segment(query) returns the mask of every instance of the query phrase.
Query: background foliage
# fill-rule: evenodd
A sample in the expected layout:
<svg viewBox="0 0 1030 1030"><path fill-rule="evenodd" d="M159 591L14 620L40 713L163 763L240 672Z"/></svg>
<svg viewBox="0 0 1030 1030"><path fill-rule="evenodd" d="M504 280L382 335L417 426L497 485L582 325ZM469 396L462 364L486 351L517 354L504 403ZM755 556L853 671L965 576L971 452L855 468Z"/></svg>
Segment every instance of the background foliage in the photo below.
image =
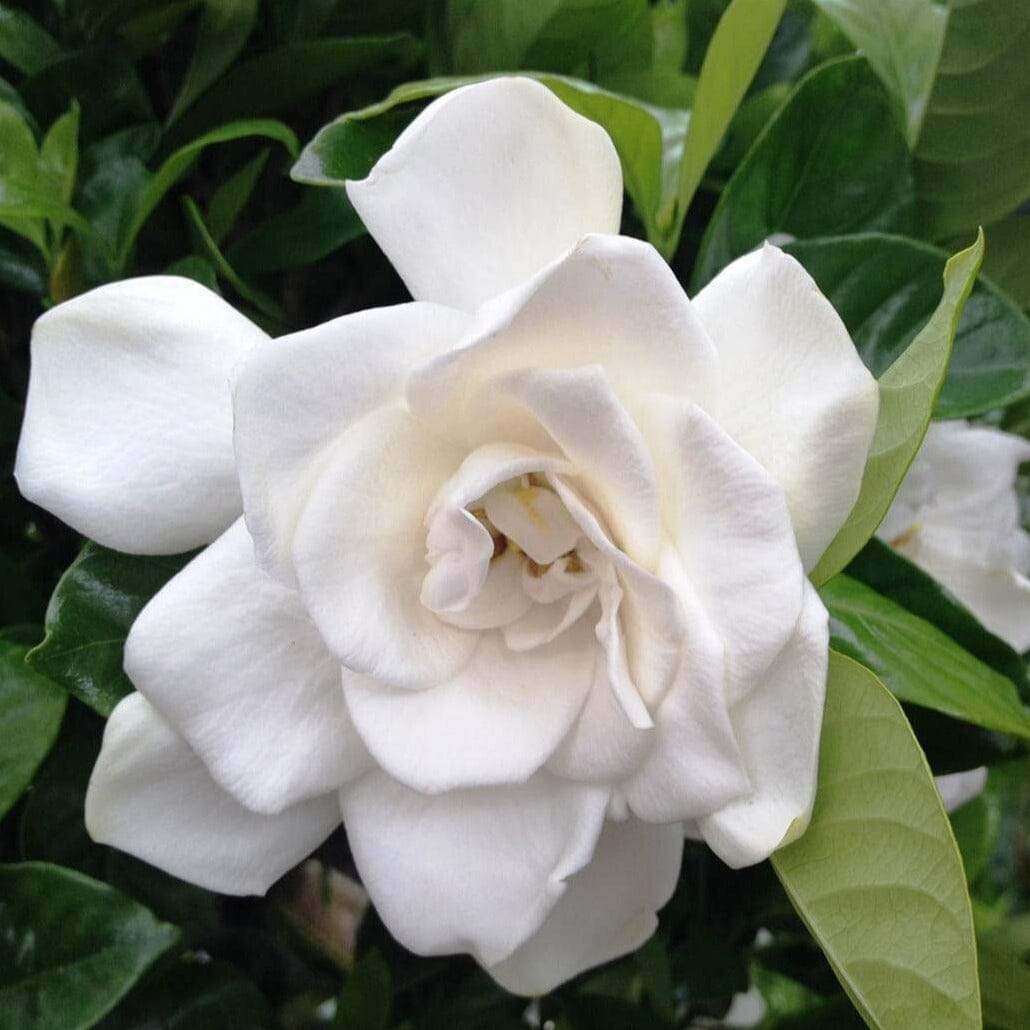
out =
<svg viewBox="0 0 1030 1030"><path fill-rule="evenodd" d="M904 961L925 950L924 912L862 878L889 854L917 877L926 863L954 850L945 816L933 804L927 825L883 834L877 819L898 819L897 799L929 790L922 751L936 773L990 764L988 790L951 816L973 902L984 1020L1000 1030L1030 1026L1027 664L934 581L880 542L866 543L930 419L973 416L1027 435L1030 425L1030 120L1030 6L1023 0L341 0L29 0L0 6L0 661L0 1028L77 1028L498 1028L552 1022L565 1030L718 1025L736 994L757 986L767 1005L763 1028L910 1026L922 991L941 992L941 974L895 969L871 1009L862 1001L877 927ZM363 230L338 183L364 174L427 100L470 78L519 69L534 73L568 104L607 128L621 156L629 198L622 231L653 241L693 293L729 261L771 236L803 262L840 312L888 401L859 509L816 573L833 622L835 657L821 769L827 783L850 743L870 775L886 775L852 708L861 691L893 727L895 755L909 755L908 773L878 793L822 792L812 832L768 864L734 873L689 841L680 885L655 938L636 954L581 977L533 1007L504 994L468 959L417 959L396 946L370 912L353 942L354 892L332 870L355 873L342 830L263 899L229 899L192 887L87 839L82 799L107 714L130 687L121 669L122 641L137 611L190 558L128 558L85 541L19 496L10 475L27 384L30 325L45 308L113 278L164 272L197 278L276 335L407 296L396 275ZM870 909L893 917L842 934L827 927L850 902L825 896L860 880ZM858 817L867 820L846 860L827 866L826 845ZM969 920L960 877L936 901ZM981 224L987 240L981 275L979 244L945 268L948 253L971 244ZM975 1026L977 1013L943 1013L934 1026ZM879 676L903 707L906 718L863 666Z"/></svg>

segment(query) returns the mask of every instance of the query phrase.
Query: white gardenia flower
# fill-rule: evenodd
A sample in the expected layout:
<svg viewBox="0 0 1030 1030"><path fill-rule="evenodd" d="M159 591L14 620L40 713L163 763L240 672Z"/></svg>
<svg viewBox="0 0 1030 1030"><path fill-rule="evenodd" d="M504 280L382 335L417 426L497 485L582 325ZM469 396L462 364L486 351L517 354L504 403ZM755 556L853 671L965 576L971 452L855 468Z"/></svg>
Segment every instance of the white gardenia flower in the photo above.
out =
<svg viewBox="0 0 1030 1030"><path fill-rule="evenodd" d="M853 508L876 419L879 394L839 318L799 264L771 246L735 261L691 302L652 246L620 236L621 168L609 137L533 81L506 77L454 91L427 107L349 197L415 297L412 303L350 315L272 342L204 287L176 278L138 279L103 287L44 314L34 330L32 379L17 471L23 493L106 545L138 553L173 552L214 541L147 605L127 640L125 668L138 690L112 713L86 801L91 835L215 891L261 893L343 821L364 886L394 936L418 954L469 952L509 990L532 995L643 943L676 885L685 827L734 867L757 862L805 830L813 802L828 649L827 614L806 576Z"/></svg>
<svg viewBox="0 0 1030 1030"><path fill-rule="evenodd" d="M1019 464L1030 460L1030 441L989 427L955 421L933 423L877 535L941 582L992 632L1021 652L1030 647L1030 535L1022 529L1015 485Z"/></svg>

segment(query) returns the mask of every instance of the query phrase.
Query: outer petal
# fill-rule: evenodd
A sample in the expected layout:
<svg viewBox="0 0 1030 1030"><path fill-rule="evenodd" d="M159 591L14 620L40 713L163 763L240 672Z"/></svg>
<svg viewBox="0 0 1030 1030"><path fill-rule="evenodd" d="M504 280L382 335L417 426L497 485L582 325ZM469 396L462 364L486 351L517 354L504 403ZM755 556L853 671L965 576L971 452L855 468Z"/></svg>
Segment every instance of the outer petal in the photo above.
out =
<svg viewBox="0 0 1030 1030"><path fill-rule="evenodd" d="M768 469L785 490L805 569L810 570L843 524L856 501L878 414L878 387L861 361L842 321L798 262L770 244L733 262L694 298L694 308L718 349L723 389L719 420L725 429Z"/></svg>
<svg viewBox="0 0 1030 1030"><path fill-rule="evenodd" d="M211 291L188 279L164 276L135 279L103 286L54 308L37 320L32 337L32 374L15 472L22 493L92 539L123 552L142 554L177 553L211 541L237 517L241 507L233 460L230 385L234 367L250 349L268 337Z"/></svg>
<svg viewBox="0 0 1030 1030"><path fill-rule="evenodd" d="M217 783L250 809L274 814L304 799L331 792L372 763L349 718L344 701L340 665L327 650L297 595L257 568L251 539L241 519L189 564L148 603L133 626L126 644L125 667L134 684L203 760Z"/></svg>
<svg viewBox="0 0 1030 1030"><path fill-rule="evenodd" d="M407 393L413 412L432 416L433 424L465 445L482 443L483 428L467 415L466 406L493 376L523 368L560 369L599 364L619 397L632 411L634 399L652 392L683 394L708 405L716 403L718 367L715 350L670 268L650 245L625 236L587 236L571 251L523 285L485 305L476 315L475 325L461 347L431 361L412 376ZM496 418L489 429L499 428Z"/></svg>
<svg viewBox="0 0 1030 1030"><path fill-rule="evenodd" d="M566 888L565 881L588 863L601 829L607 798L606 790L556 780L543 774L518 787L453 791L434 796L420 795L376 771L341 792L342 808L351 848L363 882L388 929L405 947L424 956L469 951L484 965L493 965L505 958L537 930Z"/></svg>
<svg viewBox="0 0 1030 1030"><path fill-rule="evenodd" d="M656 912L669 900L675 889L682 859L683 835L679 825L654 825L631 820L621 823L607 822L589 865L570 879L567 889L537 933L518 948L509 958L487 970L509 992L526 995L542 995L583 971L627 953L642 945L657 928Z"/></svg>
<svg viewBox="0 0 1030 1030"><path fill-rule="evenodd" d="M346 667L396 686L425 687L454 675L472 655L477 635L448 625L421 603L420 595L426 571L424 518L438 489L458 467L464 456L399 408L381 408L360 420L338 439L322 464L296 528L292 557L303 600L331 651Z"/></svg>
<svg viewBox="0 0 1030 1030"><path fill-rule="evenodd" d="M405 130L365 180L347 183L347 194L369 230L394 265L416 299L431 300L468 310L521 282L576 243L587 232L618 232L622 200L622 177L618 156L608 135L599 126L571 111L544 86L526 78L500 78L455 90L433 103Z"/></svg>
<svg viewBox="0 0 1030 1030"><path fill-rule="evenodd" d="M416 790L431 794L462 787L476 787L523 782L540 768L568 730L582 706L593 676L597 647L586 620L548 645L523 653L509 651L498 632L481 634L474 656L455 677L427 690L415 691L387 687L363 677L345 683L347 702L357 727L379 765L397 779Z"/></svg>
<svg viewBox="0 0 1030 1030"><path fill-rule="evenodd" d="M737 868L764 860L775 850L799 837L807 827L815 796L828 652L828 616L815 590L809 585L806 590L806 602L795 633L760 688L731 708L731 718L753 787L752 792L699 822L699 828L710 847L731 867Z"/></svg>
<svg viewBox="0 0 1030 1030"><path fill-rule="evenodd" d="M294 580L288 557L297 519L329 445L356 420L401 395L408 370L451 347L466 327L468 319L460 313L430 304L406 304L343 316L312 329L278 339L273 346L256 351L241 371L234 395L235 447L248 526L255 538L261 564L290 584Z"/></svg>
<svg viewBox="0 0 1030 1030"><path fill-rule="evenodd" d="M283 874L313 850L338 824L339 814L335 795L327 795L297 804L276 815L257 814L245 808L213 782L200 760L161 718L141 694L132 694L119 703L107 722L102 749L90 781L85 804L86 827L93 839L127 852L181 878L211 890L231 894L262 894Z"/></svg>

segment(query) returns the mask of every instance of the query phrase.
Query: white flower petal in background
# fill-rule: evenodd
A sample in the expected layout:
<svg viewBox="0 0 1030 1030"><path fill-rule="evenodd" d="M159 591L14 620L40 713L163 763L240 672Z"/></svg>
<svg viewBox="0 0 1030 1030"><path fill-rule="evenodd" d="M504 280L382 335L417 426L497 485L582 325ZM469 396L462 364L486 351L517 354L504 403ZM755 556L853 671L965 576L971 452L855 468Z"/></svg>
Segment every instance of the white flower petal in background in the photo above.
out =
<svg viewBox="0 0 1030 1030"><path fill-rule="evenodd" d="M987 768L982 766L971 770L934 777L945 808L949 813L955 811L980 794L987 784Z"/></svg>
<svg viewBox="0 0 1030 1030"><path fill-rule="evenodd" d="M244 805L256 811L275 813L308 798L332 792L372 763L346 712L340 665L327 650L298 597L256 566L252 540L241 519L167 584L145 607L131 629L125 648L125 669L136 687L203 760L214 779Z"/></svg>
<svg viewBox="0 0 1030 1030"><path fill-rule="evenodd" d="M878 415L878 384L863 364L843 322L803 267L793 258L769 244L731 263L695 297L692 305L718 351L722 390L718 422L771 473L784 489L806 571L812 569L847 518L857 498Z"/></svg>
<svg viewBox="0 0 1030 1030"><path fill-rule="evenodd" d="M398 138L365 180L347 182L347 194L374 239L385 252L415 298L469 310L518 284L592 232L617 233L622 207L622 174L618 156L607 132L561 103L546 87L526 78L501 78L452 91L428 107Z"/></svg>
<svg viewBox="0 0 1030 1030"><path fill-rule="evenodd" d="M361 878L382 918L402 945L421 955L470 952L486 967L502 961L537 930L567 888L566 881L590 862L601 828L608 796L606 789L558 780L543 773L522 785L475 790L459 790L433 796L422 795L399 784L384 773L370 773L341 792L341 805L350 843Z"/></svg>
<svg viewBox="0 0 1030 1030"><path fill-rule="evenodd" d="M1015 485L1019 464L1030 460L1030 441L989 427L957 421L933 423L877 535L941 582L990 630L1021 652L1030 647L1030 535L1022 529Z"/></svg>
<svg viewBox="0 0 1030 1030"><path fill-rule="evenodd" d="M93 840L116 847L185 880L214 891L234 895L262 894L283 874L312 852L340 822L335 793L298 803L273 816L248 810L216 784L198 757L138 692L123 698L107 720L102 749L88 786L85 804L85 824Z"/></svg>
<svg viewBox="0 0 1030 1030"><path fill-rule="evenodd" d="M487 970L507 990L523 995L541 995L583 971L627 953L642 945L658 927L656 913L673 895L680 869L683 846L682 829L676 825L657 825L633 820L606 823L589 865L571 877L564 893L538 931L505 960Z"/></svg>
<svg viewBox="0 0 1030 1030"><path fill-rule="evenodd" d="M236 519L242 508L233 455L231 386L235 369L246 354L268 337L215 293L191 280L172 276L155 276L104 285L54 308L36 321L31 346L32 372L15 471L20 490L28 498L102 545L133 554L176 554L212 541Z"/></svg>

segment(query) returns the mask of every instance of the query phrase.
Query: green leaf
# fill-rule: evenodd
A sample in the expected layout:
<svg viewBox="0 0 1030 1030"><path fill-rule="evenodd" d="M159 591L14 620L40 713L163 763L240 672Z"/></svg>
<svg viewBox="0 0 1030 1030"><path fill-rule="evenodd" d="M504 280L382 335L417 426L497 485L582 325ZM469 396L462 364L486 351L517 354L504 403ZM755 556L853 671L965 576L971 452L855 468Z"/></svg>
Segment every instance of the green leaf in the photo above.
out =
<svg viewBox="0 0 1030 1030"><path fill-rule="evenodd" d="M811 577L816 584L822 583L844 567L873 534L886 513L923 439L947 369L955 333L964 303L972 289L983 255L984 245L982 231L973 245L950 258L945 267L943 296L929 320L910 345L879 379L880 407L876 430L867 460L858 499L847 520L820 560Z"/></svg>
<svg viewBox="0 0 1030 1030"><path fill-rule="evenodd" d="M258 0L206 0L198 28L196 45L182 84L166 122L169 127L195 102L197 98L225 72L240 53L254 28L258 11Z"/></svg>
<svg viewBox="0 0 1030 1030"><path fill-rule="evenodd" d="M4 726L0 740L0 819L4 816L29 784L37 768L50 749L58 733L67 701L67 694L56 685L27 666L25 662L27 648L16 643L0 642L0 725Z"/></svg>
<svg viewBox="0 0 1030 1030"><path fill-rule="evenodd" d="M938 302L940 277L948 257L944 251L907 238L874 233L794 242L784 248L804 265L847 325L866 366L878 377L899 357L931 315ZM975 415L1010 405L1030 395L1030 319L989 281L979 277L962 311L944 383L934 408L934 418L950 419Z"/></svg>
<svg viewBox="0 0 1030 1030"><path fill-rule="evenodd" d="M0 59L13 66L23 73L32 74L61 57L62 51L56 40L28 14L10 7L6 4L0 4Z"/></svg>
<svg viewBox="0 0 1030 1030"><path fill-rule="evenodd" d="M392 1002L392 980L389 968L377 951L373 950L363 956L355 965L337 999L336 1012L331 1026L342 1030L388 1030Z"/></svg>
<svg viewBox="0 0 1030 1030"><path fill-rule="evenodd" d="M212 196L208 206L205 220L215 242L220 245L232 229L251 195L270 155L270 148L264 148L235 173L221 184Z"/></svg>
<svg viewBox="0 0 1030 1030"><path fill-rule="evenodd" d="M236 65L204 94L203 102L180 119L171 135L174 144L227 121L275 114L290 109L344 79L379 68L402 72L416 62L421 53L421 43L407 33L383 36L331 38L291 43Z"/></svg>
<svg viewBox="0 0 1030 1030"><path fill-rule="evenodd" d="M953 0L936 78L917 147L915 168L920 224L930 238L943 239L1004 218L1030 195L1030 122L1025 115L1030 96L1030 5L1023 0Z"/></svg>
<svg viewBox="0 0 1030 1030"><path fill-rule="evenodd" d="M701 69L679 170L678 187L674 207L661 212L659 222L664 232L661 249L667 259L674 252L687 211L705 171L718 149L736 112L764 57L786 5L786 0L732 0L719 22L705 56Z"/></svg>
<svg viewBox="0 0 1030 1030"><path fill-rule="evenodd" d="M242 274L258 274L306 265L326 257L366 231L342 188L304 188L299 204L273 216L270 220L258 226L231 246L226 255L230 264Z"/></svg>
<svg viewBox="0 0 1030 1030"><path fill-rule="evenodd" d="M176 928L156 920L146 909L106 885L69 870L40 863L0 866L0 1025L45 1030L84 1030L109 1011L159 955L175 944L179 936Z"/></svg>
<svg viewBox="0 0 1030 1030"><path fill-rule="evenodd" d="M1002 815L1000 801L988 789L961 806L949 816L961 855L968 882L973 883L985 869L998 841Z"/></svg>
<svg viewBox="0 0 1030 1030"><path fill-rule="evenodd" d="M919 136L943 45L948 17L947 9L935 0L813 0L816 6L832 20L865 56L894 98L897 118L913 148Z"/></svg>
<svg viewBox="0 0 1030 1030"><path fill-rule="evenodd" d="M898 699L927 707L988 729L1030 739L1030 713L1023 706L1012 682L971 655L934 626L864 584L841 574L832 578L821 587L820 594L831 615L831 635L835 649L850 656L876 673Z"/></svg>
<svg viewBox="0 0 1030 1030"><path fill-rule="evenodd" d="M1018 304L1023 308L1030 308L1030 214L1012 214L1012 216L985 228L987 244L984 263L984 272Z"/></svg>
<svg viewBox="0 0 1030 1030"><path fill-rule="evenodd" d="M39 217L20 213L33 189L38 166L38 152L34 135L18 109L10 103L0 100L0 139L4 140L0 152L0 225L29 240L46 256L47 251L43 230Z"/></svg>
<svg viewBox="0 0 1030 1030"><path fill-rule="evenodd" d="M656 244L663 236L658 224L659 213L674 196L689 113L653 107L575 79L530 73L573 109L602 126L612 139L621 160L626 189L634 202L650 241ZM299 182L339 187L345 179L363 178L417 112L401 106L432 98L461 86L492 77L440 78L404 84L391 92L382 102L342 116L322 128L302 152L290 175Z"/></svg>
<svg viewBox="0 0 1030 1030"><path fill-rule="evenodd" d="M1025 1030L1030 1023L1030 968L1019 955L1006 948L991 934L983 934L979 942L979 960L984 1019L987 1025L995 1030Z"/></svg>
<svg viewBox="0 0 1030 1030"><path fill-rule="evenodd" d="M198 255L190 255L170 264L165 270L165 275L177 275L191 279L205 286L213 292L221 295L217 279L217 273L213 265L206 259Z"/></svg>
<svg viewBox="0 0 1030 1030"><path fill-rule="evenodd" d="M772 855L772 863L793 904L822 949L848 995L870 1027L892 1030L932 1027L936 1030L974 1030L981 1026L975 944L970 903L958 849L924 757L896 700L869 671L847 658L831 652L819 763L819 786L811 823L801 839Z"/></svg>
<svg viewBox="0 0 1030 1030"><path fill-rule="evenodd" d="M904 556L874 536L846 567L848 575L892 599L913 614L934 625L957 644L989 666L1010 679L1021 692L1027 690L1027 664L1011 646L985 629L976 617L942 585Z"/></svg>
<svg viewBox="0 0 1030 1030"><path fill-rule="evenodd" d="M692 277L692 292L696 292L724 266L776 233L802 238L872 230L901 231L907 228L911 196L910 158L904 138L894 120L888 95L863 58L849 57L823 64L804 77L755 143L726 186L707 226Z"/></svg>
<svg viewBox="0 0 1030 1030"><path fill-rule="evenodd" d="M130 219L121 236L116 254L116 270L124 269L136 237L154 209L176 182L186 174L200 154L207 146L252 137L268 138L283 144L292 156L297 152L297 140L292 131L281 122L269 119L253 119L229 123L204 134L178 150L166 159L139 195Z"/></svg>
<svg viewBox="0 0 1030 1030"><path fill-rule="evenodd" d="M49 192L56 196L62 204L70 204L75 183L78 159L78 134L80 118L80 110L77 102L73 102L69 111L56 120L45 135L40 150L40 168Z"/></svg>
<svg viewBox="0 0 1030 1030"><path fill-rule="evenodd" d="M102 715L109 715L116 703L133 689L122 667L124 642L131 624L146 603L192 556L126 556L88 541L58 583L47 610L44 640L28 654L28 663Z"/></svg>

